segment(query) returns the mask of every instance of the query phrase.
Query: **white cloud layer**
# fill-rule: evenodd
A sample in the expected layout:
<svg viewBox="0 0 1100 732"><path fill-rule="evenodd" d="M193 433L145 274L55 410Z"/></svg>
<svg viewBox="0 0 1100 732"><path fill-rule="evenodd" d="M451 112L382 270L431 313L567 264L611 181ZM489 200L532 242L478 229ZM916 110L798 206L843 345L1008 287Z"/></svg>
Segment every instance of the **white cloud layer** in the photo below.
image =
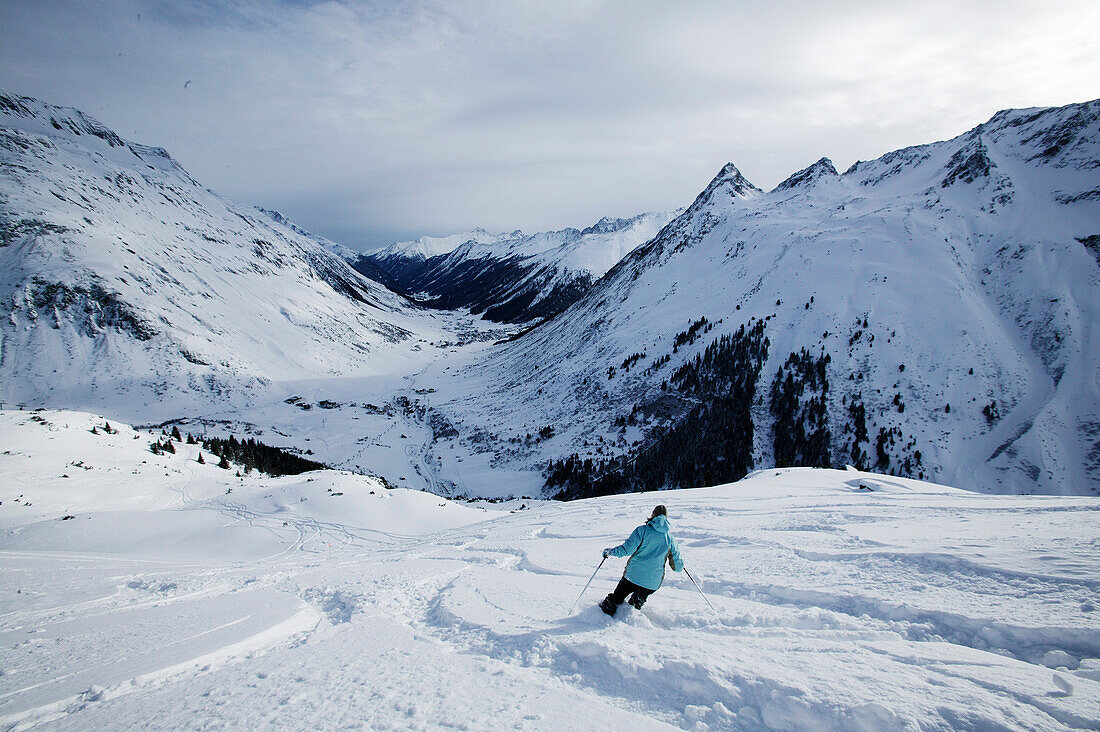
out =
<svg viewBox="0 0 1100 732"><path fill-rule="evenodd" d="M601 217L685 206L727 159L765 189L825 154L841 169L894 148L951 137L1007 107L1060 105L1100 97L1100 4L1094 0L866 2L612 2L604 0L356 2L229 2L106 0L99 2L0 2L0 87L80 108L131 139L165 146L199 180L233 199L279 208L300 224L352 246L365 247L424 233L442 234L478 225L497 230L581 227Z"/></svg>

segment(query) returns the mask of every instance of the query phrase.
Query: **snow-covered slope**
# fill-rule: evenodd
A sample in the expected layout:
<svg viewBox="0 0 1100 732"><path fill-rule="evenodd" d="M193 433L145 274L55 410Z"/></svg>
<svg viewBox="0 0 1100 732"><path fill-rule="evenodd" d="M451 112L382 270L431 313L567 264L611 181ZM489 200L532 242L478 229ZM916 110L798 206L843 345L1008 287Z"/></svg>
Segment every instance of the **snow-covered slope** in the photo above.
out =
<svg viewBox="0 0 1100 732"><path fill-rule="evenodd" d="M734 165L727 165L687 210L650 242L630 253L572 307L518 340L492 350L454 379L441 379L435 404L476 439L455 448L491 450L496 464L540 466L574 452L597 460L588 477L600 472L599 460L617 455L664 454L654 469L676 460L715 468L694 483L737 477L733 464L787 464L860 464L984 491L1093 493L1100 489L1100 281L1096 243L1100 234L1100 101L1058 108L1005 111L956 139L894 151L839 174L825 158L765 194L747 182ZM680 370L722 335L732 339L701 366ZM529 436L551 426L551 435Z"/></svg>
<svg viewBox="0 0 1100 732"><path fill-rule="evenodd" d="M280 516L280 523L295 530L336 521L348 529L366 534L383 530L392 535L416 535L484 519L482 512L445 502L424 491L387 488L378 478L327 469L291 476L271 477L253 472L244 474L237 464L226 470L215 466L219 459L206 451L204 463L197 462L203 447L173 440L174 453L153 454L149 446L165 439L159 432L145 431L89 413L64 410L0 411L0 430L5 448L0 467L0 524L7 528L57 520L69 514L106 521L119 512L170 511L215 505L224 514L244 518L268 514ZM153 552L177 552L184 548L174 539L143 534L123 539L133 549L139 541L151 543L141 549ZM218 551L243 548L228 541L200 552L203 557L216 557ZM186 528L187 520L182 516L174 528ZM20 532L25 542L31 532Z"/></svg>
<svg viewBox="0 0 1100 732"><path fill-rule="evenodd" d="M350 264L358 271L369 279L382 284L392 291L400 292L401 288L399 283L382 268L362 258L362 253L301 228L278 211L256 207L257 210L280 225L290 229L300 236L310 240L331 252Z"/></svg>
<svg viewBox="0 0 1100 732"><path fill-rule="evenodd" d="M604 218L584 230L568 229L528 235L518 231L494 236L481 230L439 239L424 237L413 242L398 244L351 261L362 272L365 265L378 265L399 281L402 290L435 307L450 309L464 307L497 322L523 322L555 315L577 299L600 277L632 250L651 239L679 212L644 213L627 219Z"/></svg>
<svg viewBox="0 0 1100 732"><path fill-rule="evenodd" d="M122 402L145 405L145 414L178 415L181 403L240 402L274 381L304 377L369 372L393 360L412 331L433 328L432 318L376 282L366 279L329 250L337 245L306 233L276 214L233 204L197 184L164 150L126 141L83 113L7 93L0 98L0 398L37 404L117 406Z"/></svg>
<svg viewBox="0 0 1100 732"><path fill-rule="evenodd" d="M152 455L148 435L119 423L106 435L101 417L76 412L0 412L0 594L5 599L0 620L0 724L6 728L94 729L271 728L655 730L820 730L1093 729L1100 725L1100 631L1097 624L1098 517L1093 498L983 496L911 480L854 472L800 469L759 473L737 484L661 494L687 568L713 604L713 611L684 575L671 572L640 612L626 604L610 619L594 605L618 580L623 560L609 559L571 611L606 546L614 546L650 514L653 495L614 496L565 504L530 502L494 510L457 504L423 492L384 489L372 479L327 471L275 479L196 464L195 448L178 443L175 455Z"/></svg>

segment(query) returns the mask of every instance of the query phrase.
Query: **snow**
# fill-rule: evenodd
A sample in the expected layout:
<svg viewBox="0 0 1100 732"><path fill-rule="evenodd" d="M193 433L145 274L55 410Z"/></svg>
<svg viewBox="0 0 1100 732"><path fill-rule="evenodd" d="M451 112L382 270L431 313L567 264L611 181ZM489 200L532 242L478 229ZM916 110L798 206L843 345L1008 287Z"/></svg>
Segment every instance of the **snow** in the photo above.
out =
<svg viewBox="0 0 1100 732"><path fill-rule="evenodd" d="M649 240L680 211L643 213L629 218L605 217L593 225L582 230L572 228L527 234L520 231L492 234L481 228L441 237L422 236L412 241L394 243L367 253L372 258L382 262L394 258L422 261L454 254L440 267L453 268L463 260L480 259L524 260L524 265L555 266L567 271L583 271L599 278L624 256L639 245Z"/></svg>
<svg viewBox="0 0 1100 732"><path fill-rule="evenodd" d="M384 488L376 479L332 470L274 479L195 463L197 448L177 443L176 455L152 455L147 445L160 435L113 422L114 434L102 431L103 417L76 411L0 412L0 593L0 725L11 728L241 728L502 729L1071 729L1100 727L1099 511L1092 498L981 495L941 485L854 471L797 469L763 470L731 485L557 503L527 500L495 505L453 502L422 491ZM622 540L658 502L666 505L686 563L718 611L712 611L684 576L672 573L640 612L625 605L610 619L594 606L617 580L623 561L609 559L572 615L568 610L599 561L599 549Z"/></svg>
<svg viewBox="0 0 1100 732"><path fill-rule="evenodd" d="M302 230L277 213L233 204L200 187L163 150L126 141L78 111L0 94L0 558L0 728L717 729L1100 729L1100 512L1094 497L992 494L1096 492L1098 269L1083 239L1096 234L1097 102L1057 109L1008 111L954 140L897 151L838 175L825 158L765 194L730 163L684 213L603 220L585 230L492 236L484 231L417 242L419 256L514 258L541 263L539 286L575 271L606 275L574 306L523 336L460 312L427 312L348 268L348 250ZM768 320L769 374L796 348L823 345L833 356L830 416L843 416L844 398L862 393L873 429L900 425L926 456L926 469L940 484L849 470L761 469L736 484L559 503L539 500L544 462L582 448L602 457L632 450L658 418L617 431L611 425L711 341L756 318ZM625 605L610 619L594 605L617 581L623 562L608 561L571 612L604 547L620 542L659 503L665 504L687 565L714 607L674 572L640 612ZM201 448L177 443L175 455L152 453L163 419L188 431L291 446L340 469L275 478L196 462ZM673 335L704 315L715 330L654 369L606 371L637 350L668 355ZM767 416L757 423L756 466L769 465ZM1002 406L997 420L981 414L992 398ZM53 409L13 411L12 400ZM767 415L765 378L756 412Z"/></svg>
<svg viewBox="0 0 1100 732"><path fill-rule="evenodd" d="M494 242L507 235L501 234L494 235L481 228L476 228L467 232L452 234L439 237L423 236L411 241L396 242L368 253L372 256L381 259L396 256L412 259L426 260L434 257L448 254L468 242Z"/></svg>
<svg viewBox="0 0 1100 732"><path fill-rule="evenodd" d="M448 258L440 267L453 268L462 260L483 259L518 259L541 268L550 266L566 271L583 271L598 279L624 256L651 238L680 211L669 212L651 212L624 219L603 218L595 224L582 230L572 229L525 234L521 232L501 234L494 238L469 238L449 252Z"/></svg>

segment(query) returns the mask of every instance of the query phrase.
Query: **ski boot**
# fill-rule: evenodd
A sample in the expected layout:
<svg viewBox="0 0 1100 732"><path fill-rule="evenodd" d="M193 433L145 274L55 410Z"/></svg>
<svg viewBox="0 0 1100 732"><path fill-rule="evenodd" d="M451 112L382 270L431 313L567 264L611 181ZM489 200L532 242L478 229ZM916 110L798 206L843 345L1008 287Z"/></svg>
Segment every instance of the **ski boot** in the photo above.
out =
<svg viewBox="0 0 1100 732"><path fill-rule="evenodd" d="M599 607L606 615L613 616L617 610L617 606L614 602L612 597L610 594L599 603Z"/></svg>

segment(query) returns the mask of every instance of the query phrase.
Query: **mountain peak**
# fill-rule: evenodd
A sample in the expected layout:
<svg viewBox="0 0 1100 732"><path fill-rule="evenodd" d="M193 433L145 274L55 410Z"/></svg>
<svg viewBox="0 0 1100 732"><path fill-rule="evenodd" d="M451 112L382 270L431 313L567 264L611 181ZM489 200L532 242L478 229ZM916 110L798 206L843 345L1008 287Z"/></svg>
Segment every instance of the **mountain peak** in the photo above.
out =
<svg viewBox="0 0 1100 732"><path fill-rule="evenodd" d="M691 208L695 208L713 200L723 192L731 199L748 198L760 193L761 190L744 177L740 170L731 162L727 162L699 196L695 200Z"/></svg>
<svg viewBox="0 0 1100 732"><path fill-rule="evenodd" d="M631 220L604 216L599 221L580 232L580 235L601 234L613 232L628 226Z"/></svg>
<svg viewBox="0 0 1100 732"><path fill-rule="evenodd" d="M998 166L990 159L987 147L979 136L976 141L959 149L948 161L949 170L941 183L941 188L946 188L958 182L972 183L983 178L988 178L992 170Z"/></svg>
<svg viewBox="0 0 1100 732"><path fill-rule="evenodd" d="M759 189L746 179L736 165L731 162L727 162L712 181L712 185L716 183L728 183L735 186L749 190L759 191Z"/></svg>
<svg viewBox="0 0 1100 732"><path fill-rule="evenodd" d="M793 174L773 189L777 191L811 186L816 182L824 178L838 178L839 174L831 160L827 157L823 157L811 165Z"/></svg>

